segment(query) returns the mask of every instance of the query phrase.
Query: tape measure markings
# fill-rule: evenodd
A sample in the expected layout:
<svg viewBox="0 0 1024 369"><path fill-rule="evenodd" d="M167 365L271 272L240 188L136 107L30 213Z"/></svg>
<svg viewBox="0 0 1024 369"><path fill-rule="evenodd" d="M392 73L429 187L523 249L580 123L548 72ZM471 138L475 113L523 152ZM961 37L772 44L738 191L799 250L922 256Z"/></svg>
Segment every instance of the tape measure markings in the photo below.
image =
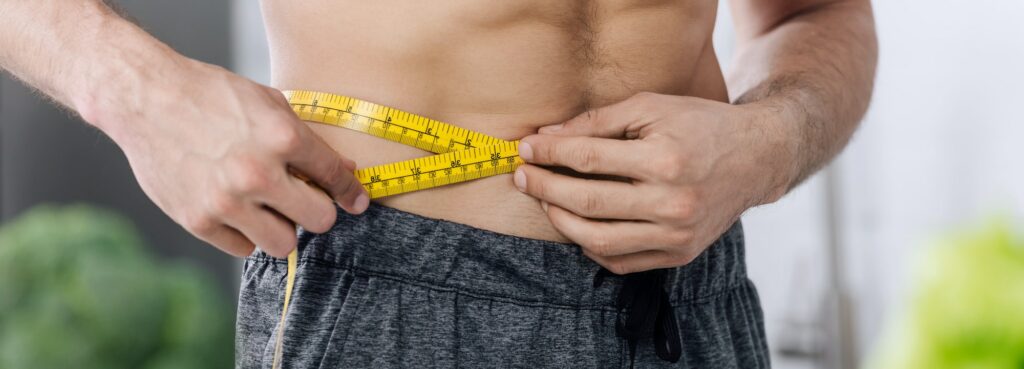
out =
<svg viewBox="0 0 1024 369"><path fill-rule="evenodd" d="M396 125L392 123L371 117L333 108L304 104L292 104L293 108L299 115L300 119L310 121L323 123L368 133L374 136L437 153L443 153L453 151L437 143L441 137L428 131L422 131L418 129ZM414 133L420 137L414 138L410 137L400 132L396 133L390 131L390 127L398 127L405 131ZM322 109L329 112L335 112L333 121L329 120L330 115L326 112L321 114L322 118L316 115L316 109ZM431 137L434 141L430 142L423 140L423 136ZM362 122L357 117L365 119L370 122ZM454 142L461 145L468 146L463 142ZM344 118L345 113L351 118ZM380 123L378 127L375 122Z"/></svg>
<svg viewBox="0 0 1024 369"><path fill-rule="evenodd" d="M506 142L497 145L453 152L373 167L356 171L356 177L370 193L370 198L376 198L470 180L514 171L522 162L518 155L518 142ZM402 188L397 192L394 188Z"/></svg>
<svg viewBox="0 0 1024 369"><path fill-rule="evenodd" d="M352 98L316 92L296 91L287 93L290 103L302 119L322 123L341 126L372 134L372 135L438 153L442 153L455 150L455 145L460 145L462 149L486 146L506 141L463 128L395 109ZM399 132L393 134L403 138L409 137L417 144L411 144L395 138L392 134L388 134L392 126L397 126ZM430 143L416 137L405 135L411 130L418 135L426 135L435 137L436 142ZM328 113L317 113L317 108L335 112L335 120L332 122L319 117ZM370 130L350 126L354 121L359 123L359 118L365 119ZM351 117L343 115L348 113ZM386 133L377 132L381 130Z"/></svg>

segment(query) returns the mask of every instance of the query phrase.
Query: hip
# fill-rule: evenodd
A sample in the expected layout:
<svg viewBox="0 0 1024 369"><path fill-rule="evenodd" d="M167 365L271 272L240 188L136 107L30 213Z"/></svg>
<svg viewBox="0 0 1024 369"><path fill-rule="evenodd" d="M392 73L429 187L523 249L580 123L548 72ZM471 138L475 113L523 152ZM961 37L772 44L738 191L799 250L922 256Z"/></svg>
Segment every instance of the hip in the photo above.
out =
<svg viewBox="0 0 1024 369"><path fill-rule="evenodd" d="M374 204L362 216L340 214L337 225L324 235L301 232L298 275L284 335L284 361L288 367L307 367L327 363L355 367L423 367L472 367L507 366L513 362L536 367L628 367L628 345L616 336L616 294L622 287L620 278L611 277L596 287L593 279L601 268L582 254L576 245L512 236L421 216ZM667 271L665 290L679 325L684 357L676 367L756 368L768 365L761 310L755 288L746 277L742 229L738 222L691 264ZM285 263L258 252L245 261L239 306L238 333L239 367L264 367L271 356L283 295ZM636 357L637 367L664 367L649 343L641 343Z"/></svg>

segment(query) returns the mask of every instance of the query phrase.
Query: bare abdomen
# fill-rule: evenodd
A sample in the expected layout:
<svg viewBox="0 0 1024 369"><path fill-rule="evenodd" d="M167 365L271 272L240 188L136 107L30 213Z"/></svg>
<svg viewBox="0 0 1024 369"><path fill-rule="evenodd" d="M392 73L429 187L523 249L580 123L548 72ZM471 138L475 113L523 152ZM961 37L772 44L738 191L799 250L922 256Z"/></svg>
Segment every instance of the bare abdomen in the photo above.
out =
<svg viewBox="0 0 1024 369"><path fill-rule="evenodd" d="M722 76L710 44L716 1L553 1L497 2L478 0L423 2L413 0L368 2L319 0L298 3L279 0L263 0L270 40L274 88L324 91L361 98L506 139L517 139L535 132L538 127L563 121L590 108L617 102L642 91L702 97L724 101L727 97ZM382 204L433 218L441 218L506 234L567 242L551 225L535 200L518 192L509 175L381 199ZM364 167L427 155L424 151L338 128L310 124L336 150Z"/></svg>

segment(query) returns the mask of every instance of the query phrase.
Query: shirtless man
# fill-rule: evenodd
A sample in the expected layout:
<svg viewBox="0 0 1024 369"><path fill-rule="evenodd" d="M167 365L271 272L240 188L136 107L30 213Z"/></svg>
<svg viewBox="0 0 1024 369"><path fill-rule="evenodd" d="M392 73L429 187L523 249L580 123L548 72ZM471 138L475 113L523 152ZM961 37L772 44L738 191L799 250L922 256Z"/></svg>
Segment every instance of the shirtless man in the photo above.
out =
<svg viewBox="0 0 1024 369"><path fill-rule="evenodd" d="M775 201L837 154L850 137L868 104L877 57L872 14L868 0L731 0L739 41L732 75L724 77L710 41L718 5L715 0L353 1L346 0L262 1L270 42L274 88L261 86L217 67L187 59L123 19L98 0L38 1L0 1L0 67L70 108L111 137L124 151L142 188L162 210L196 236L233 255L246 257L238 319L237 367L269 368L281 305L285 254L300 248L299 276L284 335L283 367L623 367L676 367L747 368L769 367L760 308L754 288L745 275L740 214L750 207ZM277 89L315 90L361 98L506 139L522 139L520 154L528 163L515 173L370 202L351 172L357 168L426 155L422 151L342 129L299 122ZM302 172L330 194L334 201L288 174Z"/></svg>

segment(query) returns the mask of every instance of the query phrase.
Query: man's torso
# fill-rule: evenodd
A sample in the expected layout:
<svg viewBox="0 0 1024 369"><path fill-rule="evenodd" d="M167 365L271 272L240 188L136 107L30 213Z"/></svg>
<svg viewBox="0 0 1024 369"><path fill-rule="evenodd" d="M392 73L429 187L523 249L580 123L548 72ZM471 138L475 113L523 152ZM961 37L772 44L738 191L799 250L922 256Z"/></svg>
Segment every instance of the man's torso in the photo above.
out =
<svg viewBox="0 0 1024 369"><path fill-rule="evenodd" d="M336 93L376 102L504 139L517 139L533 133L541 126L558 123L590 109L617 102L643 91L727 101L725 85L711 42L717 5L716 0L580 0L562 1L536 0L515 2L472 0L429 2L406 0L359 1L343 0L311 0L298 3L280 0L263 0L263 8L270 41L274 88L305 89ZM433 218L440 218L506 234L557 241L567 241L550 224L536 200L517 191L508 176L497 176L461 184L382 199L381 204ZM426 155L423 151L348 130L312 124L312 128L336 150L364 167Z"/></svg>

